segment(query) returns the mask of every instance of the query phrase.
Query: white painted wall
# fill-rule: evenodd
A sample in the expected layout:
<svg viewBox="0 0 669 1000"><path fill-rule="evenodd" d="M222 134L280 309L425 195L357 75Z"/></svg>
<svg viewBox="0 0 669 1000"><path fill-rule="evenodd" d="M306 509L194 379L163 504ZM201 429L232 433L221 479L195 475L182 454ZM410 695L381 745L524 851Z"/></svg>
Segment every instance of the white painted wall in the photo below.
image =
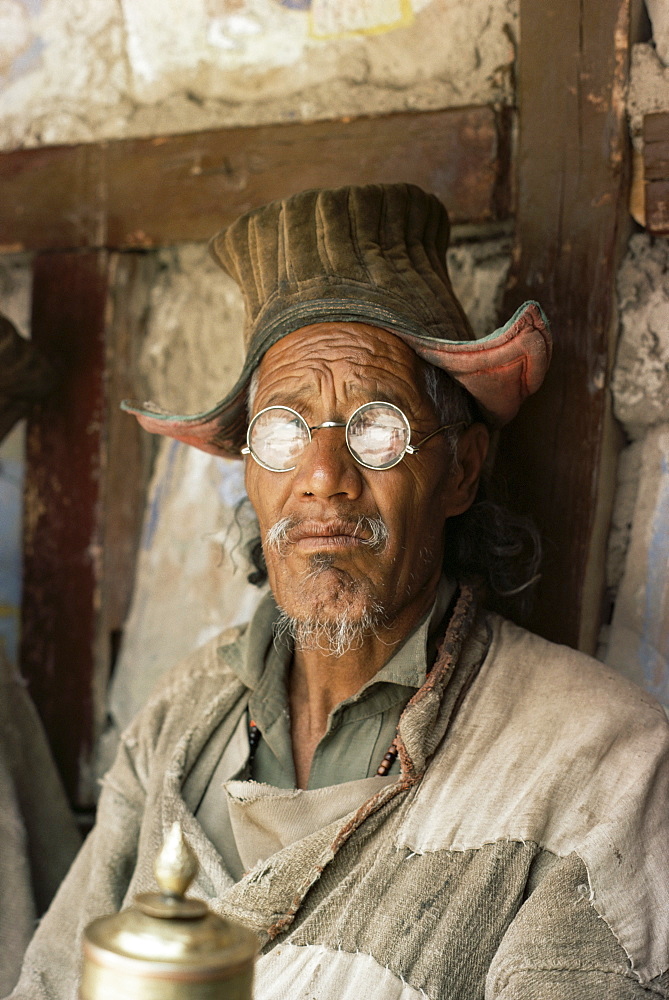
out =
<svg viewBox="0 0 669 1000"><path fill-rule="evenodd" d="M609 541L608 584L617 594L611 627L605 630L603 659L654 694L669 707L669 239L639 233L633 236L618 277L618 295L621 312L621 331L612 385L615 412L631 441L621 455L613 527Z"/></svg>
<svg viewBox="0 0 669 1000"><path fill-rule="evenodd" d="M607 582L615 601L612 623L602 630L600 657L654 694L669 707L669 239L640 232L632 236L618 276L617 291L621 321L617 355L612 380L614 411L630 442L620 456L617 487L607 559ZM643 177L640 173L643 150L643 117L647 114L669 110L669 8L665 0L646 0L653 30L653 40L633 48L627 103L631 137L637 155L635 193L632 199L634 217L643 223Z"/></svg>

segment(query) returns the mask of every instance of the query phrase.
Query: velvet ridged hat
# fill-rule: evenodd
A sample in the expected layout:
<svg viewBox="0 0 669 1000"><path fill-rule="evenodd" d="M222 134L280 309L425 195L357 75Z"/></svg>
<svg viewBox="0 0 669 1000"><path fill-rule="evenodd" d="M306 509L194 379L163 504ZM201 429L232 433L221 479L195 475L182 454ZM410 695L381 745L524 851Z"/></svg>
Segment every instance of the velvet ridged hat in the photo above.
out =
<svg viewBox="0 0 669 1000"><path fill-rule="evenodd" d="M551 359L551 338L546 319L537 302L526 302L505 325L477 341L453 291L445 262L450 230L447 211L436 197L411 184L389 184L306 191L248 212L213 238L210 248L219 265L240 285L245 301L245 363L236 384L226 397L208 411L190 416L170 415L151 404L123 403L123 408L134 414L145 429L181 440L210 453L239 458L247 427L246 399L249 380L266 351L284 335L319 321L360 322L388 330L409 344L421 358L445 370L475 398L491 425L503 425L513 417L524 399L540 387Z"/></svg>

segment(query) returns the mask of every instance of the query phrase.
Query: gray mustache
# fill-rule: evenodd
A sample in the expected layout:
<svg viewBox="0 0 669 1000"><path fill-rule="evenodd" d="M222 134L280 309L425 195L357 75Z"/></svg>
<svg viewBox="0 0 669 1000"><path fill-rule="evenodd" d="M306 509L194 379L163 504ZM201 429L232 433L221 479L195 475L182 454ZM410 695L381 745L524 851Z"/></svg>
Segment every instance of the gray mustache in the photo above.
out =
<svg viewBox="0 0 669 1000"><path fill-rule="evenodd" d="M360 515L355 518L344 518L338 517L336 521L345 523L347 531L359 537L362 544L368 546L371 551L382 551L388 541L389 533L384 521L380 516L374 517ZM281 555L285 553L287 547L290 543L289 533L308 518L285 517L276 522L266 533L264 544L268 551L273 551ZM360 537L362 532L370 536L367 538Z"/></svg>

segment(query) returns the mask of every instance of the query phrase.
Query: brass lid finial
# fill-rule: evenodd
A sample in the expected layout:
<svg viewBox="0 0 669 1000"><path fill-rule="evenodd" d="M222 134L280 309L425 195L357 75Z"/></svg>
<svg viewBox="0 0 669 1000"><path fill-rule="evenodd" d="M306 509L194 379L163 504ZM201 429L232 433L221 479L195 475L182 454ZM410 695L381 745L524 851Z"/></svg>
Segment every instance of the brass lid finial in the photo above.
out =
<svg viewBox="0 0 669 1000"><path fill-rule="evenodd" d="M174 822L154 863L154 872L161 892L166 895L183 896L197 873L198 865L196 857L186 840L178 822Z"/></svg>

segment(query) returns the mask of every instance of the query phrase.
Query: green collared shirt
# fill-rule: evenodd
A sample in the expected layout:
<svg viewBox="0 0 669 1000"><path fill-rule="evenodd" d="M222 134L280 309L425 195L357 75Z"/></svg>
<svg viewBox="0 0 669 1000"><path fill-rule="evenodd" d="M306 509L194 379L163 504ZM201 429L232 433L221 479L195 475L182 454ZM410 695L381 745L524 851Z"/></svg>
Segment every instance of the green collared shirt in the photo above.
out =
<svg viewBox="0 0 669 1000"><path fill-rule="evenodd" d="M443 620L455 589L450 581L442 580L432 609L380 670L359 691L336 706L329 714L326 731L315 750L307 788L314 789L373 776L395 737L397 725L402 711L408 701L424 682L428 668L433 664L439 639L443 632ZM258 608L249 626L247 654L237 671L239 678L250 689L249 714L260 730L261 736L253 764L253 780L283 788L294 788L296 783L292 749L286 680L292 657L292 647L284 641L273 642L273 626L277 613L273 598L269 594ZM400 769L397 760L390 774Z"/></svg>

